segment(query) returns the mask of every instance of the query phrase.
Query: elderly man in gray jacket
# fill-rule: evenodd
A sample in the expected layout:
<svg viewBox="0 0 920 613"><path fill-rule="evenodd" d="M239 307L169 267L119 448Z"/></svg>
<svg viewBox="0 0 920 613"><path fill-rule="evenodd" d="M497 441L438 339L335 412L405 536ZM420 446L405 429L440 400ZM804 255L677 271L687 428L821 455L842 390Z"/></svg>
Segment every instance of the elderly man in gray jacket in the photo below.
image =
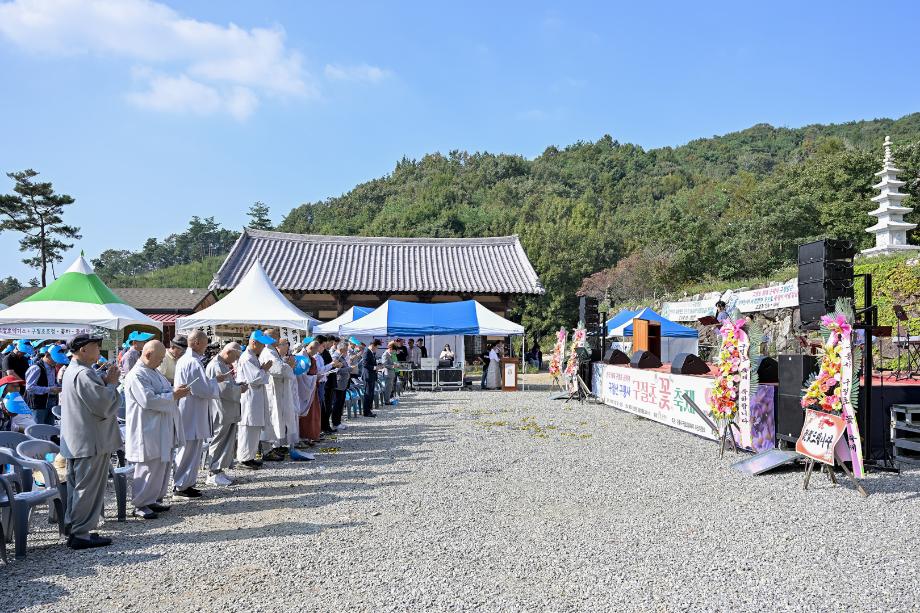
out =
<svg viewBox="0 0 920 613"><path fill-rule="evenodd" d="M113 363L102 378L92 367L99 359L102 339L83 334L73 338L68 346L74 355L64 374L59 400L61 407L61 453L67 463L67 480L69 493L64 523L69 526L68 546L73 549L84 549L111 545L111 540L89 531L97 526L102 510L111 454L123 446L116 416L121 399L117 389L120 371Z"/></svg>
<svg viewBox="0 0 920 613"><path fill-rule="evenodd" d="M166 354L166 348L160 341L152 340L143 345L140 359L124 379L124 391L126 403L126 424L125 443L126 459L134 464L133 492L134 516L146 519L153 519L170 508L161 502L166 494L173 451L184 439L182 423L178 413L177 401L189 394L189 388L184 386L174 390L171 383L157 369Z"/></svg>

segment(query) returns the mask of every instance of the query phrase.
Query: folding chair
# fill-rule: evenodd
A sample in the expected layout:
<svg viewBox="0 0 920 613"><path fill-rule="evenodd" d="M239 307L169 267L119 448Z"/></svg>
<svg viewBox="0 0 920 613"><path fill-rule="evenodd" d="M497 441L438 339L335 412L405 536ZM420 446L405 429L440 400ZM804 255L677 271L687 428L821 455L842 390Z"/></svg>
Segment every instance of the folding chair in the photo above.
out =
<svg viewBox="0 0 920 613"><path fill-rule="evenodd" d="M18 466L24 471L38 470L43 474L44 486L28 491L17 492L11 487L0 493L0 498L5 498L8 504L4 504L3 514L12 517L13 534L15 541L15 558L20 559L25 558L29 519L33 507L45 504L53 506L60 534L64 536L64 509L58 488L59 482L57 473L51 463L24 458L8 448L0 448L0 462ZM31 441L40 444L52 445L43 441ZM8 479L3 479L4 483L8 483ZM5 523L10 524L8 519Z"/></svg>
<svg viewBox="0 0 920 613"><path fill-rule="evenodd" d="M4 467L4 463L0 462L0 472L4 473L17 484L19 491L30 491L32 488L32 474L31 470L24 470L17 465L8 465L9 472ZM0 448L4 447L14 451L19 443L29 440L29 437L22 433L7 431L0 431Z"/></svg>
<svg viewBox="0 0 920 613"><path fill-rule="evenodd" d="M60 428L56 426L41 424L34 424L25 429L24 433L28 438L33 439L47 441L54 443L53 436L60 440Z"/></svg>

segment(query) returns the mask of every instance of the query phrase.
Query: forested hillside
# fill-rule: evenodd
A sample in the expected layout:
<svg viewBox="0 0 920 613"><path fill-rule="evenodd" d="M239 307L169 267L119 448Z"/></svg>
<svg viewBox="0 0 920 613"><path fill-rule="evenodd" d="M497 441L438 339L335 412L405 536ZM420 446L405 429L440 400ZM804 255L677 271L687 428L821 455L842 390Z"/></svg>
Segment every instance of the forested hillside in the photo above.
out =
<svg viewBox="0 0 920 613"><path fill-rule="evenodd" d="M696 140L679 147L647 150L606 136L595 142L580 142L561 149L550 147L534 160L512 155L452 151L448 155L430 154L419 160L402 159L390 175L362 184L342 196L299 206L285 217L278 230L305 233L360 235L466 237L518 234L548 292L544 297L526 300L522 308L526 328L546 333L562 324L572 325L576 316L576 293L587 276L618 264L630 272L613 290L617 301L657 295L710 279L726 281L763 275L792 262L797 244L822 236L849 238L866 247L873 239L864 231L871 219L874 173L880 169L884 136L892 135L895 158L911 195L920 192L920 116L919 112L896 120L884 119L790 129L761 125L720 137ZM907 219L920 220L920 210Z"/></svg>

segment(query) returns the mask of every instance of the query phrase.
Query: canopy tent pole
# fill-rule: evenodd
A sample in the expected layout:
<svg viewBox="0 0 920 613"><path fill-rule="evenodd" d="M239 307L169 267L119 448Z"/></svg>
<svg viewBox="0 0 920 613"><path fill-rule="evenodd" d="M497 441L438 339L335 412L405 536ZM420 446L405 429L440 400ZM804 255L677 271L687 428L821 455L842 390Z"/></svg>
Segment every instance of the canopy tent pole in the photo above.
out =
<svg viewBox="0 0 920 613"><path fill-rule="evenodd" d="M526 386L526 378L525 380L526 372L526 327L522 336L522 377L521 390L525 392Z"/></svg>

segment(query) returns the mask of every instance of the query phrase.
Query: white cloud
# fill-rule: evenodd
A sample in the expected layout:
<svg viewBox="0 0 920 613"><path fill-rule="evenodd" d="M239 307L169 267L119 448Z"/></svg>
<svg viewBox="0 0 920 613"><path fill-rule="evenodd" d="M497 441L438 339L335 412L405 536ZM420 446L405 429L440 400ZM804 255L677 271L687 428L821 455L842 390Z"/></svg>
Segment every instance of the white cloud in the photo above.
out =
<svg viewBox="0 0 920 613"><path fill-rule="evenodd" d="M366 64L352 65L329 64L325 66L324 73L327 78L331 80L365 82L376 83L382 81L390 76L390 72L384 69Z"/></svg>
<svg viewBox="0 0 920 613"><path fill-rule="evenodd" d="M120 58L136 63L133 77L146 81L146 91L132 92L125 97L141 108L167 112L228 113L239 120L249 116L263 97L313 97L317 95L316 86L304 69L301 55L286 46L284 30L276 27L244 29L232 24L226 26L183 17L166 5L150 0L16 0L0 5L0 34L27 52L55 55L89 54Z"/></svg>
<svg viewBox="0 0 920 613"><path fill-rule="evenodd" d="M258 104L258 98L249 88L237 86L222 91L194 80L185 75L176 77L164 75L152 75L149 79L149 87L148 91L128 93L125 97L137 107L153 111L205 115L220 113L226 113L239 120L245 119L253 113Z"/></svg>

